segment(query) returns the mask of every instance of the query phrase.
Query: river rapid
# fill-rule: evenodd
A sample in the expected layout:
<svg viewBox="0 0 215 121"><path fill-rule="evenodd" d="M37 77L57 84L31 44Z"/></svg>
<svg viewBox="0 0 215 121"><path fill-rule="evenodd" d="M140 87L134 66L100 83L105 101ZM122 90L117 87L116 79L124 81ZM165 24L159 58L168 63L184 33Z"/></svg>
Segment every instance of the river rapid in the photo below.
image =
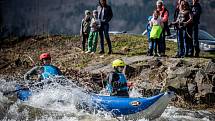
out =
<svg viewBox="0 0 215 121"><path fill-rule="evenodd" d="M106 112L87 110L83 104L89 100L89 96L90 92L83 88L79 87L70 80L58 78L59 79L51 79L52 83L50 84L46 84L42 87L31 87L32 95L28 101L21 101L16 99L16 95L15 93L5 96L4 96L2 92L15 90L15 85L20 81L16 80L7 80L0 78L0 120L3 121L119 121L123 121L123 117L119 117L115 118L112 116L110 112ZM174 106L168 106L162 115L154 121L215 121L215 115L207 111L201 110L188 110L172 107ZM137 89L135 89L130 92L131 97L138 97L142 96L138 93ZM146 119L141 119L137 121L149 121Z"/></svg>

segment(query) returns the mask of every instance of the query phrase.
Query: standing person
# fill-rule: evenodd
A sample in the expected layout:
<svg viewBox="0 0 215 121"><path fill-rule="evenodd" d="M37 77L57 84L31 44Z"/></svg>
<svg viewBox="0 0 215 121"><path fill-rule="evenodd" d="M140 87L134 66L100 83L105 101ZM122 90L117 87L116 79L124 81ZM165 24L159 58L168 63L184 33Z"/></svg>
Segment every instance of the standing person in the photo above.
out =
<svg viewBox="0 0 215 121"><path fill-rule="evenodd" d="M200 6L199 0L193 0L192 10L193 18L193 25L194 41L194 45L195 55L193 56L198 57L199 57L200 50L199 46L199 42L198 38L199 30L200 18L202 11L201 4Z"/></svg>
<svg viewBox="0 0 215 121"><path fill-rule="evenodd" d="M157 47L158 49L160 38L161 40L160 36L162 32L163 27L163 23L161 18L160 17L160 12L156 10L155 10L153 14L153 18L151 19L149 23L151 28L152 28L150 34L150 38L152 46L151 47L149 51L150 51L150 54L148 55L153 55L153 49L154 51L154 56L158 56L157 51Z"/></svg>
<svg viewBox="0 0 215 121"><path fill-rule="evenodd" d="M182 0L178 0L176 3L176 7L174 13L174 21L176 21L180 10L179 8L180 8L181 1L184 1Z"/></svg>
<svg viewBox="0 0 215 121"><path fill-rule="evenodd" d="M189 29L192 28L192 17L189 6L189 3L184 1L181 1L180 8L180 10L176 21L171 24L174 24L176 26L177 30L177 37L178 51L176 57L180 58L181 57L187 56L192 49L191 45L192 47L192 39L191 39L192 37Z"/></svg>
<svg viewBox="0 0 215 121"><path fill-rule="evenodd" d="M30 70L24 75L24 80L29 80L31 76L36 75L38 76L38 79L36 80L40 81L44 79L46 79L53 76L62 75L62 73L57 67L52 65L51 62L51 55L48 53L45 53L41 54L39 58L41 63L40 62L40 66L36 66L34 67Z"/></svg>
<svg viewBox="0 0 215 121"><path fill-rule="evenodd" d="M108 5L106 0L99 0L99 5L97 9L99 14L98 17L101 22L101 26L99 31L100 39L100 52L98 53L103 54L104 54L104 35L107 42L109 50L108 54L111 54L112 52L112 48L111 41L109 35L109 23L111 20L113 16L113 15L112 11L111 6Z"/></svg>
<svg viewBox="0 0 215 121"><path fill-rule="evenodd" d="M168 37L171 33L170 34L170 30L168 25L169 13L167 9L166 9L164 5L162 0L158 0L156 4L157 5L157 9L160 13L161 19L162 17L162 21L164 25L164 26L162 34L162 37L160 41L160 45L159 47L160 53L159 51L160 56L165 56L166 45L165 38L166 37L165 33L167 32Z"/></svg>
<svg viewBox="0 0 215 121"><path fill-rule="evenodd" d="M82 39L82 49L84 53L85 49L85 44L87 41L89 36L90 30L90 25L91 17L90 19L91 13L89 10L85 10L85 17L82 19L81 24L80 35Z"/></svg>
<svg viewBox="0 0 215 121"><path fill-rule="evenodd" d="M91 21L90 28L91 26L91 29L88 40L88 51L85 53L92 53L90 52L94 53L96 52L97 44L98 39L99 29L101 25L100 21L98 19L98 12L99 11L95 10L93 12L93 17Z"/></svg>
<svg viewBox="0 0 215 121"><path fill-rule="evenodd" d="M127 82L128 82L125 76L124 72L126 65L124 61L120 59L119 59L112 61L112 66L114 70L114 71L109 74L108 75L106 80L107 82L106 89L110 94L110 96L116 96L125 97L129 97L128 91L128 87Z"/></svg>
<svg viewBox="0 0 215 121"><path fill-rule="evenodd" d="M150 22L152 18L152 16L149 16L148 18L148 22L146 28L147 35L148 43L148 47L147 56L152 56L152 53L151 55L150 51L153 47L151 46L153 46L150 38L150 34L152 27L151 29Z"/></svg>

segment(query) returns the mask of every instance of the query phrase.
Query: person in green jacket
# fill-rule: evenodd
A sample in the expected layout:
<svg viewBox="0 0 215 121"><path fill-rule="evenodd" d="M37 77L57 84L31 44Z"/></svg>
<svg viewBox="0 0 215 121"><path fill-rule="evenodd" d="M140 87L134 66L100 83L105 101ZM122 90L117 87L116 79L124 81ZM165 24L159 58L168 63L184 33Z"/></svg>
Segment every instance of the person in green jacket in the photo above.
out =
<svg viewBox="0 0 215 121"><path fill-rule="evenodd" d="M87 53L94 53L96 52L98 37L99 33L99 29L101 25L100 20L98 18L98 12L99 11L95 10L93 12L93 18L91 19L91 23L90 25L91 29L88 40L88 51L85 52Z"/></svg>

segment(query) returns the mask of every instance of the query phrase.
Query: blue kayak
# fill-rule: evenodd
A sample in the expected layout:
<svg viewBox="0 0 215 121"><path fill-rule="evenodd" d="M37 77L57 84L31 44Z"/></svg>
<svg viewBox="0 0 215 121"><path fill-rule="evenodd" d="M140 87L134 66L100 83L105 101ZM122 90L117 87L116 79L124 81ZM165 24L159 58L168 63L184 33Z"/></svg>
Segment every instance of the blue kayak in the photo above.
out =
<svg viewBox="0 0 215 121"><path fill-rule="evenodd" d="M30 89L26 88L25 90L22 86L19 85L16 85L16 90L18 90L17 93L17 98L23 101L27 101L30 96L31 96L31 92Z"/></svg>
<svg viewBox="0 0 215 121"><path fill-rule="evenodd" d="M163 113L174 94L173 92L164 92L166 93L161 93L157 95L147 98L125 98L113 96L104 96L92 94L89 96L91 96L90 101L87 101L87 106L93 109L102 111L111 112L112 115L117 117L120 116L124 116L128 119L134 120L135 119L140 119L144 118L153 119L158 117ZM19 86L16 86L17 92L17 96L20 100L24 101L28 100L31 95L31 93L30 89L20 89L23 87Z"/></svg>
<svg viewBox="0 0 215 121"><path fill-rule="evenodd" d="M116 117L121 116L125 117L128 120L136 120L144 118L150 119L154 119L159 117L164 111L173 97L174 97L174 92L164 92L166 93L161 93L157 95L151 97L145 98L124 98L112 96L107 96L93 95L92 98L92 106L96 109L101 111L105 111L110 112Z"/></svg>
<svg viewBox="0 0 215 121"><path fill-rule="evenodd" d="M111 111L115 116L127 115L136 113L142 111L146 109L156 102L158 100L165 94L163 93L160 94L149 98L123 98L112 96L94 96L92 97L93 103L96 108L100 110L103 110L109 112Z"/></svg>

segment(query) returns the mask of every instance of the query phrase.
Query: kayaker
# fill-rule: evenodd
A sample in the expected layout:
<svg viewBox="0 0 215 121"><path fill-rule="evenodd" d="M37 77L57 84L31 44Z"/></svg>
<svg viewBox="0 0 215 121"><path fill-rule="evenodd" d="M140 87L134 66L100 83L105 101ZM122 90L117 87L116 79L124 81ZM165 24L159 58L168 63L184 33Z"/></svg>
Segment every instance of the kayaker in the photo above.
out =
<svg viewBox="0 0 215 121"><path fill-rule="evenodd" d="M37 75L38 77L37 79L38 81L46 79L52 76L61 75L62 75L62 73L59 68L56 68L58 67L52 65L51 62L51 55L48 53L44 53L39 56L40 62L40 66L36 66L34 67L30 70L24 75L24 80L29 80L33 75Z"/></svg>
<svg viewBox="0 0 215 121"><path fill-rule="evenodd" d="M106 89L110 95L111 96L112 96L129 97L128 90L127 82L128 82L124 73L124 72L126 65L124 61L119 59L112 61L112 66L114 70L115 71L113 71L109 74L108 75L106 81L107 82Z"/></svg>

